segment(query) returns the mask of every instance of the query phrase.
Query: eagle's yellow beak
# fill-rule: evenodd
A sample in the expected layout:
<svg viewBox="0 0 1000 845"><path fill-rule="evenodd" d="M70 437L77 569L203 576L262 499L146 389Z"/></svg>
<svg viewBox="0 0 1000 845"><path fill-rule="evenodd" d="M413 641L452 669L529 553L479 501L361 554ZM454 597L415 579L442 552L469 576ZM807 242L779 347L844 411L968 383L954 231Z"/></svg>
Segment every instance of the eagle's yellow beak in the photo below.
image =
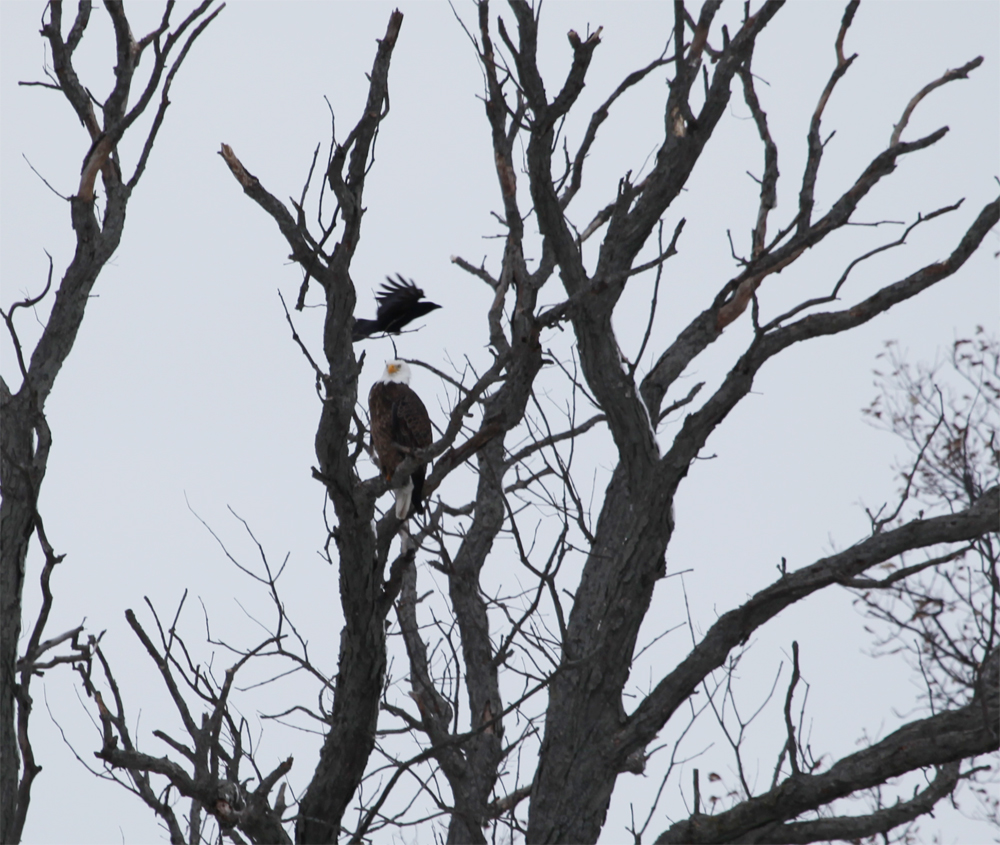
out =
<svg viewBox="0 0 1000 845"><path fill-rule="evenodd" d="M396 373L400 369L398 364L387 364L387 372L391 375Z"/></svg>

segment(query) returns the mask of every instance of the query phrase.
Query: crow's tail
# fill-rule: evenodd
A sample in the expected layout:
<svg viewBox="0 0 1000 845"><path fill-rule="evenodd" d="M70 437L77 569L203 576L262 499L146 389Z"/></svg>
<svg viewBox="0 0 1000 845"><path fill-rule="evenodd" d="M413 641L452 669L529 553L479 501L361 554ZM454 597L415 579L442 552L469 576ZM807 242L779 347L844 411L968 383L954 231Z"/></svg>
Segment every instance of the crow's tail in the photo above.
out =
<svg viewBox="0 0 1000 845"><path fill-rule="evenodd" d="M352 333L352 341L355 342L364 339L377 332L382 330L378 320L356 319Z"/></svg>

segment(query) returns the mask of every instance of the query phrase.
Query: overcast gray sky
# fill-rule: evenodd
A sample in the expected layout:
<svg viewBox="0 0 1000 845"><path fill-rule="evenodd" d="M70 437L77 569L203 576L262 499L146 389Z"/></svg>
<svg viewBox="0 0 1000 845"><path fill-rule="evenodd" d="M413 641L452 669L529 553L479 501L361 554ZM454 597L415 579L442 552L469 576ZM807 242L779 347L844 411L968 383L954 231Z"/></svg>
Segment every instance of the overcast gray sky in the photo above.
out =
<svg viewBox="0 0 1000 845"><path fill-rule="evenodd" d="M194 643L204 631L199 597L211 615L214 634L245 643L260 633L244 612L266 613L266 597L228 563L187 503L246 561L256 553L226 506L246 519L273 560L290 559L283 592L290 612L333 672L340 627L337 573L317 555L325 540L322 487L309 476L319 407L311 370L291 340L276 291L293 301L301 279L275 226L241 191L216 151L225 142L276 197L299 196L315 145L329 143L331 102L342 140L361 112L377 37L383 35L392 3L231 3L196 44L173 85L170 108L146 172L132 200L121 248L101 275L77 342L46 408L54 439L41 505L49 537L66 560L53 579L57 599L48 630L53 635L81 623L100 632L150 753L166 751L147 732L177 723L122 613L150 598L166 617L189 588L182 626ZM864 424L859 410L874 397L871 372L886 340L897 339L911 361L931 361L978 324L998 326L995 231L957 276L848 335L817 341L767 365L749 396L708 443L709 455L680 487L668 566L682 570L697 629L769 582L782 555L794 569L865 536L865 508L893 499L901 444ZM488 361L484 312L492 293L449 261L452 254L497 266L499 201L475 55L447 3L399 3L405 17L390 73L391 113L382 126L366 194L367 215L353 269L361 317L374 310L370 293L388 273L403 272L443 306L399 351L444 368L449 360ZM982 206L997 194L1000 3L984 2L877 2L862 4L845 49L861 54L830 100L823 127L838 132L827 148L817 190L818 210L838 196L885 145L906 103L925 83L981 54L986 62L968 79L937 90L920 105L903 138L915 139L945 124L952 130L937 146L909 157L864 201L856 220L906 220L966 197L963 209L916 231L909 245L859 267L841 295L847 303L949 252ZM39 34L42 2L0 3L0 274L3 306L43 288L49 250L59 277L73 253L69 208L32 173L24 157L62 194L73 193L89 138L59 94L16 82L41 79L47 52ZM905 665L864 656L871 637L843 591L791 609L759 635L741 667L749 709L756 707L796 638L809 683L813 749L837 756L851 752L862 733L883 737L912 712L918 691ZM687 217L679 252L665 271L654 349L659 351L735 272L725 229L745 249L754 220L763 155L746 107L736 95L683 195L664 218L668 230ZM46 712L46 706L87 763L100 742L69 671L53 671L36 688L32 735L43 771L35 783L25 842L150 842L166 838L139 800L83 771ZM788 220L795 205L809 116L834 64L833 45L844 4L799 1L783 8L758 41L754 63L783 174L774 221ZM626 74L659 55L671 32L671 5L657 2L551 3L543 7L540 51L550 93L570 63L566 31L605 26L581 103L566 130L577 143L588 116ZM662 135L663 73L622 99L601 131L573 217L581 227L608 202L624 172L641 173ZM891 237L882 228L852 230L767 282L761 305L770 312L829 289L852 257ZM109 22L103 8L96 11L77 58L77 72L100 100L109 91L113 63ZM261 750L266 761L296 755L290 786L303 790L315 766L317 739L268 725ZM621 777L602 841L622 841L633 801L638 815L660 783L653 764L648 778ZM642 276L631 283L614 320L626 355L637 350L653 280ZM683 381L717 381L751 332L746 314ZM676 659L687 640L675 633L635 665L636 689ZM690 742L689 754L715 742L695 764L733 786L731 757L711 732ZM987 830L954 812L924 823L950 843L985 838ZM663 587L646 638L684 619L680 592ZM782 728L776 720L763 723L755 745L764 755L758 783L768 779ZM609 438L595 433L591 454L599 497L614 457ZM388 342L370 341L361 396L392 354ZM412 383L440 421L445 392L419 369ZM162 6L140 2L127 7L137 36L154 28ZM295 316L307 345L320 350L321 310ZM686 812L676 786L664 799L656 831ZM245 704L250 720L293 690L291 683ZM38 605L38 550L29 560L26 620ZM20 383L6 334L0 365L9 385ZM17 328L29 349L39 333L33 317L22 314ZM720 15L732 31L744 4L729 1ZM129 172L138 154L135 135L119 150ZM503 570L487 572L488 586L514 588ZM473 7L458 4L459 15L472 22ZM556 302L555 279L541 301Z"/></svg>

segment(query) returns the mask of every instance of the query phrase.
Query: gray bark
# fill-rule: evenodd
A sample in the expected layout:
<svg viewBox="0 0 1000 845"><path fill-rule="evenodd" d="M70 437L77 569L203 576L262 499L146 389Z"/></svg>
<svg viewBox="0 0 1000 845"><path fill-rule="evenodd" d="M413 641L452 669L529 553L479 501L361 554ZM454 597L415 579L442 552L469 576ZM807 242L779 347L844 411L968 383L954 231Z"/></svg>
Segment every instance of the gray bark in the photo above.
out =
<svg viewBox="0 0 1000 845"><path fill-rule="evenodd" d="M931 766L942 766L996 750L1000 717L1000 647L989 654L983 686L966 706L909 723L872 746L840 760L824 773L816 775L793 775L775 789L745 801L733 810L711 817L700 815L674 825L657 839L657 843L775 842L807 842L825 838L841 839L855 827L895 821L891 817L859 820L833 819L793 824L778 823L861 789L877 785L907 772ZM995 528L997 492L996 488L990 493L989 523ZM909 814L910 808L897 808L902 822Z"/></svg>
<svg viewBox="0 0 1000 845"><path fill-rule="evenodd" d="M601 829L616 777L626 757L644 745L624 741L621 696L637 634L658 577L662 577L664 554L673 528L669 516L673 494L712 431L750 390L754 375L766 360L800 340L850 329L954 273L977 247L997 219L998 203L987 205L948 261L930 266L883 290L849 311L814 315L757 337L720 388L699 411L689 416L666 456L658 456L648 420L657 420L665 390L738 312L740 294L847 222L856 205L877 181L893 171L897 157L936 142L944 132L907 144L898 142L878 156L826 216L810 224L811 187L804 188L797 234L781 248L760 254L677 339L637 389L621 365L610 317L638 254L660 216L681 189L724 110L733 78L752 53L755 39L781 5L767 2L748 19L718 58L702 111L681 129L677 116L691 114L686 100L701 60L694 47L685 58L679 48L666 113L667 133L653 172L644 181L641 193L623 180L593 276L585 272L579 247L568 225L552 174L553 128L581 88L594 41L573 43L575 61L559 96L549 102L534 64L536 18L526 4L514 2L521 44L510 48L534 119L528 146L529 175L539 226L562 274L586 383L604 411L618 450L619 463L605 495L595 537L573 605L564 646L564 666L551 683L545 738L532 793L528 837L531 842L595 841ZM718 4L705 3L694 34L707 31ZM640 705L638 716L651 706L656 693ZM845 15L845 30L853 16L852 6ZM817 168L821 148L813 154Z"/></svg>
<svg viewBox="0 0 1000 845"><path fill-rule="evenodd" d="M857 545L781 577L717 620L689 653L626 713L622 695L674 528L672 500L709 437L751 390L760 369L801 342L853 329L958 273L1000 218L1000 199L982 207L950 254L882 287L847 309L819 311L839 294L808 301L761 327L756 296L763 282L849 223L861 200L907 156L938 143L947 128L904 143L901 128L823 215L813 220L815 184L823 153L820 124L827 97L854 60L842 48L858 4L848 3L836 42L837 65L811 120L797 210L788 228L768 242L765 229L776 199L777 156L750 72L756 41L783 4L767 0L732 33L709 36L721 0L706 0L695 19L675 0L674 53L628 76L592 118L576 156L559 156L558 133L581 93L601 35L568 34L573 60L557 94L550 98L537 64L538 11L522 0L511 0L517 43L499 20L495 44L488 2L481 0L475 44L485 79L484 103L503 213L504 253L497 273L454 259L494 291L485 322L494 365L461 391L439 441L404 460L392 479L361 479L357 465L367 434L357 412L360 367L351 339L356 295L349 269L362 234L365 182L381 122L387 113L390 62L404 16L394 11L376 53L364 112L343 143L334 147L323 178L339 209L322 233L310 233L302 207L288 210L225 144L220 153L244 192L274 221L304 273L299 308L311 283L320 287L325 307L322 368L311 359L324 399L315 437L316 479L324 485L336 515L335 544L343 619L337 672L318 763L297 809L294 835L297 842L363 841L378 832L393 787L410 767L427 764L447 780L448 843L486 842L488 826L527 800L527 842L594 842L600 835L619 773L640 771L645 749L702 683L760 628L793 604L835 585L852 585L871 568L909 551L975 540L997 530L1000 493L995 486L955 513L879 527ZM793 774L723 814L694 814L660 834L662 842L803 842L884 832L926 813L960 782L960 761L997 749L998 653L994 648L967 703L915 722L818 774ZM655 364L643 378L620 352L611 317L632 275L656 269L676 251L684 220L657 259L639 266L637 258L684 187L729 105L733 84L740 84L763 144L765 165L751 255L674 340L653 351ZM79 250L60 287L52 317L16 395L0 384L5 420L3 447L3 754L14 743L15 629L27 542L38 525L37 498L49 442L41 408L78 327L96 272L118 244L131 182L122 184L112 150L131 118L117 89L105 110L120 122L95 132L80 195L71 203ZM172 809L159 801L148 777L161 775L234 838L237 830L256 842L289 840L282 800L268 797L292 761L278 763L250 795L239 796L238 763L223 771L219 727L226 723L232 675L255 654L250 650L212 694L208 728L192 719L183 688L163 646L154 646L130 611L129 622L157 665L195 749L166 738L193 766L137 753L112 673L98 650L115 706L101 705L104 762L129 771L143 799L164 819L175 842L183 838ZM650 173L638 183L622 178L615 196L582 233L568 219L591 146L616 97L667 64L673 73L664 105L664 133ZM537 565L520 536L510 494L537 479L507 476L531 454L607 424L616 461L594 526L575 496L571 472L556 459L544 468L565 490L561 535L544 567ZM500 676L519 633L535 622L543 597L551 601L558 629L546 654L553 659L524 698L547 690L545 714L525 717L543 735L536 769L508 795L497 795L500 772L520 741L506 735L519 702L504 701ZM543 330L565 325L573 332L582 375L568 380L599 407L592 419L520 442L545 356L539 338ZM436 543L458 640L452 664L465 687L448 698L439 690L418 616L416 549ZM665 413L690 403L701 386L663 408L683 371L750 307L754 336L717 389L685 421L662 454L655 433ZM537 580L528 609L497 639L480 579L502 532L512 537L521 563ZM342 827L375 748L381 709L410 728L422 750L398 767L350 832ZM866 816L802 819L835 800L899 775L938 766L937 779L911 800ZM391 510L377 521L376 499L429 459L437 459L426 480L427 518L390 566L389 550L401 526ZM420 717L384 699L387 619L394 607L407 650L411 694ZM430 495L466 461L477 471L475 499L460 508L430 507ZM572 524L579 526L582 576L571 592L555 581ZM92 186L98 170L104 175L108 206L103 224L93 214ZM536 265L525 254L525 221L532 215L543 239ZM453 557L443 541L445 519L467 516ZM75 78L66 74L65 91L83 118L90 104ZM596 263L588 272L582 243L606 224ZM558 273L562 302L540 309L540 291ZM119 52L130 44L123 14L115 18ZM456 715L463 693L470 729L459 732ZM518 203L518 179L527 179L531 210ZM689 104L695 83L706 90L697 115ZM465 420L474 405L483 411L481 424L467 430ZM961 79L979 64L977 59L941 79ZM9 768L5 755L3 807L7 818Z"/></svg>
<svg viewBox="0 0 1000 845"><path fill-rule="evenodd" d="M37 501L47 466L51 439L44 408L60 371L74 345L90 295L100 273L121 242L129 197L141 177L167 107L170 82L191 44L216 13L204 16L210 2L200 6L171 32L168 9L157 31L135 43L121 3L107 4L115 32L116 82L98 121L89 93L74 72L73 57L89 23L92 4L83 1L67 37L63 35L62 2L52 2L42 32L51 50L53 70L64 95L91 136L92 145L84 156L78 193L69 199L70 221L76 235L75 253L56 291L50 316L27 362L17 337L14 320L17 304L4 317L16 350L22 381L15 392L0 378L0 411L5 422L0 430L0 482L4 495L0 510L0 745L0 842L19 842L30 799L31 782L41 768L33 761L27 727L31 708L30 683L33 663L52 599L48 589L49 566L44 576L46 601L32 634L22 666L18 665L17 645L21 629L25 565L32 534L37 532L50 564L58 562L44 537ZM124 182L116 148L118 142L159 91L161 100L132 177ZM133 77L144 50L155 43L158 54L145 87L129 109ZM95 180L100 173L104 190L104 209L99 219L95 205ZM182 44L184 32L199 18L203 19ZM170 65L171 53L180 43L180 52Z"/></svg>

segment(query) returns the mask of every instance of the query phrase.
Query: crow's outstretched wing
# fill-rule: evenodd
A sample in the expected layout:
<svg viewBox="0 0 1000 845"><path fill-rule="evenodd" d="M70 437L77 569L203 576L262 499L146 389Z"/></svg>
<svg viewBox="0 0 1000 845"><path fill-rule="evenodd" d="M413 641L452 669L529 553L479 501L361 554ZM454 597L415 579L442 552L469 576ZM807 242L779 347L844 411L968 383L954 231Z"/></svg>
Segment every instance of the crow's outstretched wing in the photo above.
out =
<svg viewBox="0 0 1000 845"><path fill-rule="evenodd" d="M383 284L376 298L379 304L379 314L383 308L398 307L414 304L424 297L424 292L411 280L407 280L398 273L395 281L387 275L387 282Z"/></svg>
<svg viewBox="0 0 1000 845"><path fill-rule="evenodd" d="M380 332L396 334L408 323L442 306L423 299L424 291L398 274L396 281L389 277L387 283L383 284L376 298L378 303L376 320L356 320L353 332L352 339L356 341Z"/></svg>
<svg viewBox="0 0 1000 845"><path fill-rule="evenodd" d="M397 280L388 279L377 296L378 303L377 320L386 333L398 333L401 328L411 321L439 307L436 303L423 300L424 291L397 273Z"/></svg>

